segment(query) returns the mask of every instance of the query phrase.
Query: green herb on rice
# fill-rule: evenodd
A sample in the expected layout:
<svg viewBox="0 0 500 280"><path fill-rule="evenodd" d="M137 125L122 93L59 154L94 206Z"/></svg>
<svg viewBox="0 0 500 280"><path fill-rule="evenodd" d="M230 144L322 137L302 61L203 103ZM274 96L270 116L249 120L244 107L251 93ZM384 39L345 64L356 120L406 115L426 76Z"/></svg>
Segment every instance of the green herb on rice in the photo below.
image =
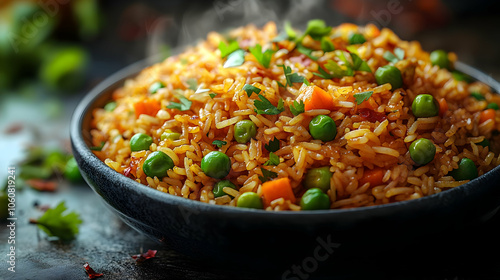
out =
<svg viewBox="0 0 500 280"><path fill-rule="evenodd" d="M291 112L294 116L296 116L300 114L305 112L305 105L303 101L304 100L300 100L300 103L295 100L294 99L293 105L292 103L289 107Z"/></svg>
<svg viewBox="0 0 500 280"><path fill-rule="evenodd" d="M245 60L245 51L240 49L237 50L228 55L227 59L223 66L224 68L228 68L235 67L239 66L243 64Z"/></svg>
<svg viewBox="0 0 500 280"><path fill-rule="evenodd" d="M275 136L272 141L271 139L268 144L265 144L264 148L270 152L275 152L279 150L280 146L280 142Z"/></svg>
<svg viewBox="0 0 500 280"><path fill-rule="evenodd" d="M235 51L239 49L239 45L237 41L235 40L229 41L229 44L228 44L221 40L218 47L221 53L221 58L225 58L226 57Z"/></svg>
<svg viewBox="0 0 500 280"><path fill-rule="evenodd" d="M264 166L274 165L275 166L279 164L280 162L280 160L278 156L272 152L270 152L269 156L269 160L264 163Z"/></svg>
<svg viewBox="0 0 500 280"><path fill-rule="evenodd" d="M367 100L372 96L373 92L374 91L367 91L365 92L357 93L353 95L355 98L357 105L359 105L363 102Z"/></svg>
<svg viewBox="0 0 500 280"><path fill-rule="evenodd" d="M245 84L242 89L246 92L248 97L249 97L253 94L251 93L256 93L258 95L261 91L262 90L254 86L249 84Z"/></svg>
<svg viewBox="0 0 500 280"><path fill-rule="evenodd" d="M265 169L261 167L262 168L260 168L263 175L264 176L258 176L259 180L263 183L268 181L270 180L278 177L278 174L275 172Z"/></svg>
<svg viewBox="0 0 500 280"><path fill-rule="evenodd" d="M215 140L211 143L214 145L218 147L219 148L223 148L221 147L227 144L227 142L225 141L219 140Z"/></svg>
<svg viewBox="0 0 500 280"><path fill-rule="evenodd" d="M278 100L278 105L277 107L272 104L267 98L262 95L258 96L260 100L254 100L254 106L257 108L253 110L258 114L275 115L279 114L284 111L284 103L283 99L280 98L279 102Z"/></svg>
<svg viewBox="0 0 500 280"><path fill-rule="evenodd" d="M166 106L167 108L172 109L176 109L180 111L186 111L190 110L192 103L192 102L185 97L181 95L177 95L177 99L178 98L180 102L179 103L175 102L170 102L170 104Z"/></svg>

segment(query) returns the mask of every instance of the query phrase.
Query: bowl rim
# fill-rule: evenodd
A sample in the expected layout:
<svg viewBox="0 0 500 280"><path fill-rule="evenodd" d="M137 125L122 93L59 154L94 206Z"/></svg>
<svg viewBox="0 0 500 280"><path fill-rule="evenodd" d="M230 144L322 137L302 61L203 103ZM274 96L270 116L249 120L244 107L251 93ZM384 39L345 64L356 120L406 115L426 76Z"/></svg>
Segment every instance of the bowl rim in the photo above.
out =
<svg viewBox="0 0 500 280"><path fill-rule="evenodd" d="M70 124L70 137L73 149L89 164L111 175L121 187L126 188L125 193L137 192L153 200L163 200L164 202L213 214L221 213L238 215L249 214L267 218L281 217L286 218L328 216L347 215L382 214L391 209L414 211L424 208L436 208L440 201L448 201L449 197L458 196L464 197L475 188L479 188L475 182L489 174L500 172L500 165L477 178L460 186L428 196L416 199L385 204L342 209L334 209L307 211L266 211L262 209L256 209L233 207L211 204L168 194L139 183L119 173L100 160L91 150L84 139L83 126L87 114L91 114L96 102L111 91L122 86L125 81L136 76L143 69L159 61L157 57L150 57L132 64L116 72L98 84L85 95L79 103L74 112ZM488 85L493 92L500 93L500 84L490 76L462 62L455 62L455 69L471 76L475 79ZM88 182L92 189L99 194L92 184ZM79 168L82 169L82 165L78 162Z"/></svg>

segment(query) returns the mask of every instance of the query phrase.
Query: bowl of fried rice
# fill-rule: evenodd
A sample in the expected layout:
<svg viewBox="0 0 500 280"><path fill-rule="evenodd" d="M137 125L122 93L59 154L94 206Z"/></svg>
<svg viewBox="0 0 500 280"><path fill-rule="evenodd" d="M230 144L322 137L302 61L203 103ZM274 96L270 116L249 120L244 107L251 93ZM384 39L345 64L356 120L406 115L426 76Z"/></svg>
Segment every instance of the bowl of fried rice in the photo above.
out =
<svg viewBox="0 0 500 280"><path fill-rule="evenodd" d="M242 260L250 256L261 256L264 251L272 258L302 257L321 243L327 252L359 250L369 244L381 248L410 241L423 234L435 233L468 220L479 220L498 209L500 193L500 109L500 84L484 74L458 61L454 53L437 50L426 53L419 43L401 40L390 29L346 24L333 27L320 20L311 20L302 32L287 23L281 32L273 21L260 28L251 25L235 29L223 34L212 32L203 41L155 64L144 61L131 65L102 82L81 101L72 119L71 138L75 157L86 181L126 223L143 233L183 253L201 258Z"/></svg>

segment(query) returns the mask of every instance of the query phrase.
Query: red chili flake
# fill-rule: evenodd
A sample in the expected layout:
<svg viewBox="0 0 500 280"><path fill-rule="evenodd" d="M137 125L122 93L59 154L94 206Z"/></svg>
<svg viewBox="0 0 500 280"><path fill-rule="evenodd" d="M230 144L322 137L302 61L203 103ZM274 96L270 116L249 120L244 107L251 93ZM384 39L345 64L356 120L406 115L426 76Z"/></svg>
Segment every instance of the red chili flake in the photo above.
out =
<svg viewBox="0 0 500 280"><path fill-rule="evenodd" d="M85 270L88 275L89 280L90 279L93 279L98 277L102 277L103 275L103 273L98 273L93 270L88 263L87 261L83 266L84 266Z"/></svg>
<svg viewBox="0 0 500 280"><path fill-rule="evenodd" d="M130 256L138 262L138 263L146 260L152 258L154 258L157 252L157 250L149 250L145 253L134 255Z"/></svg>
<svg viewBox="0 0 500 280"><path fill-rule="evenodd" d="M370 109L366 108L362 108L358 110L360 116L371 122L375 122L377 121L381 122L385 120L386 119L386 115L384 113L376 112Z"/></svg>
<svg viewBox="0 0 500 280"><path fill-rule="evenodd" d="M56 182L52 181L47 181L40 179L31 179L26 181L26 183L31 187L39 191L54 192L55 190L56 192L57 186Z"/></svg>

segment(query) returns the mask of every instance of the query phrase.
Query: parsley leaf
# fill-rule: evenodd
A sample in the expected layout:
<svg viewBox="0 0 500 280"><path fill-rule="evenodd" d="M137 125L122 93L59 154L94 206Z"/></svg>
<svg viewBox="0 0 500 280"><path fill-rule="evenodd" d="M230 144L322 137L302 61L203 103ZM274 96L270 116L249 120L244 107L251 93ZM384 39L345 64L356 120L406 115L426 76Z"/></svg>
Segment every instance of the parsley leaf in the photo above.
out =
<svg viewBox="0 0 500 280"><path fill-rule="evenodd" d="M269 143L264 146L266 150L268 150L270 152L274 152L278 151L280 147L280 143L278 139L275 136L274 139L269 141Z"/></svg>
<svg viewBox="0 0 500 280"><path fill-rule="evenodd" d="M214 93L210 93L209 95L211 98L212 99L218 94Z"/></svg>
<svg viewBox="0 0 500 280"><path fill-rule="evenodd" d="M293 83L304 83L309 86L310 84L308 80L304 77L299 75L296 73L292 73L291 67L283 65L279 65L283 68L286 80L286 84L282 87L291 86L293 86Z"/></svg>
<svg viewBox="0 0 500 280"><path fill-rule="evenodd" d="M318 40L322 37L329 34L331 32L332 28L332 27L326 25L324 21L319 19L309 20L306 30L299 40L298 39L299 42L308 35L310 35L313 39Z"/></svg>
<svg viewBox="0 0 500 280"><path fill-rule="evenodd" d="M192 103L192 102L185 97L181 95L177 95L178 100L179 98L180 103L174 102L170 102L170 104L166 106L167 108L172 109L176 109L181 111L185 111L190 110Z"/></svg>
<svg viewBox="0 0 500 280"><path fill-rule="evenodd" d="M240 49L237 50L228 55L226 62L225 62L223 67L226 68L235 67L239 66L243 64L245 60L245 51Z"/></svg>
<svg viewBox="0 0 500 280"><path fill-rule="evenodd" d="M198 88L198 84L196 79L192 78L188 79L186 81L187 85L188 83L188 88L194 91L196 91Z"/></svg>
<svg viewBox="0 0 500 280"><path fill-rule="evenodd" d="M352 69L348 67L345 69L344 69L337 64L334 60L330 60L323 66L333 74L329 75L334 78L341 78L345 76L351 76L354 74Z"/></svg>
<svg viewBox="0 0 500 280"><path fill-rule="evenodd" d="M284 24L284 30L276 37L271 41L276 42L278 42L286 40L294 40L297 36L296 32L295 31L292 27L289 21L285 21Z"/></svg>
<svg viewBox="0 0 500 280"><path fill-rule="evenodd" d="M274 52L273 50L269 49L263 52L262 51L262 47L259 43L253 47L250 47L249 50L251 53L263 67L268 68L269 68L270 63L272 56Z"/></svg>
<svg viewBox="0 0 500 280"><path fill-rule="evenodd" d="M62 214L67 210L64 201L60 203L54 208L51 208L46 211L44 215L37 220L32 222L37 224L38 227L50 236L54 236L58 237L62 240L73 240L79 231L79 226L82 222L79 216L76 212L70 212L65 215Z"/></svg>
<svg viewBox="0 0 500 280"><path fill-rule="evenodd" d="M212 143L212 144L217 146L219 148L223 148L221 147L227 144L227 142L226 141L218 140L214 140Z"/></svg>
<svg viewBox="0 0 500 280"><path fill-rule="evenodd" d="M268 181L274 178L277 178L278 176L279 175L275 172L265 169L261 167L261 171L263 174L263 176L258 176L259 180L263 183Z"/></svg>
<svg viewBox="0 0 500 280"><path fill-rule="evenodd" d="M353 70L358 71L372 72L366 61L362 60L359 56L353 53L350 53L353 62L352 66Z"/></svg>
<svg viewBox="0 0 500 280"><path fill-rule="evenodd" d="M359 105L363 102L369 99L373 93L373 91L367 91L365 92L357 93L353 95L355 98L357 105Z"/></svg>
<svg viewBox="0 0 500 280"><path fill-rule="evenodd" d="M228 43L227 45L224 41L220 41L220 42L218 47L221 53L221 58L224 58L235 51L239 49L239 45L237 41L235 40L233 40Z"/></svg>
<svg viewBox="0 0 500 280"><path fill-rule="evenodd" d="M254 86L249 84L245 84L242 89L246 92L248 97L250 97L252 94L253 93L259 94L261 91L262 90Z"/></svg>
<svg viewBox="0 0 500 280"><path fill-rule="evenodd" d="M313 50L303 46L303 45L298 44L300 45L297 46L297 50L301 53L307 56L311 59L315 61L319 58L312 55Z"/></svg>
<svg viewBox="0 0 500 280"><path fill-rule="evenodd" d="M101 151L104 146L106 142L105 141L101 141L101 142L100 146L94 146L90 147L90 150L95 151Z"/></svg>
<svg viewBox="0 0 500 280"><path fill-rule="evenodd" d="M262 95L257 96L259 97L260 101L258 100L254 100L254 105L256 108L254 111L258 114L276 115L284 111L283 101L281 98L278 104L278 108L273 105L267 98ZM281 101L281 105L280 107L280 103Z"/></svg>
<svg viewBox="0 0 500 280"><path fill-rule="evenodd" d="M303 100L300 100L300 103L295 100L294 100L293 104L290 105L290 110L294 116L296 116L304 112L305 112L305 106Z"/></svg>
<svg viewBox="0 0 500 280"><path fill-rule="evenodd" d="M331 41L329 37L326 36L321 39L321 47L324 52L330 52L335 50L335 47L332 41Z"/></svg>
<svg viewBox="0 0 500 280"><path fill-rule="evenodd" d="M264 163L264 166L274 165L275 166L279 164L280 162L280 160L278 156L272 152L269 155L269 160Z"/></svg>
<svg viewBox="0 0 500 280"><path fill-rule="evenodd" d="M322 67L318 66L318 71L321 73L313 73L313 75L320 77L324 79L330 79L334 78L334 75L331 74L324 70Z"/></svg>
<svg viewBox="0 0 500 280"><path fill-rule="evenodd" d="M394 54L389 51L387 51L383 54L383 58L392 63L396 63L397 62L404 59L405 53L406 52L402 49L400 48L395 48L394 50Z"/></svg>

